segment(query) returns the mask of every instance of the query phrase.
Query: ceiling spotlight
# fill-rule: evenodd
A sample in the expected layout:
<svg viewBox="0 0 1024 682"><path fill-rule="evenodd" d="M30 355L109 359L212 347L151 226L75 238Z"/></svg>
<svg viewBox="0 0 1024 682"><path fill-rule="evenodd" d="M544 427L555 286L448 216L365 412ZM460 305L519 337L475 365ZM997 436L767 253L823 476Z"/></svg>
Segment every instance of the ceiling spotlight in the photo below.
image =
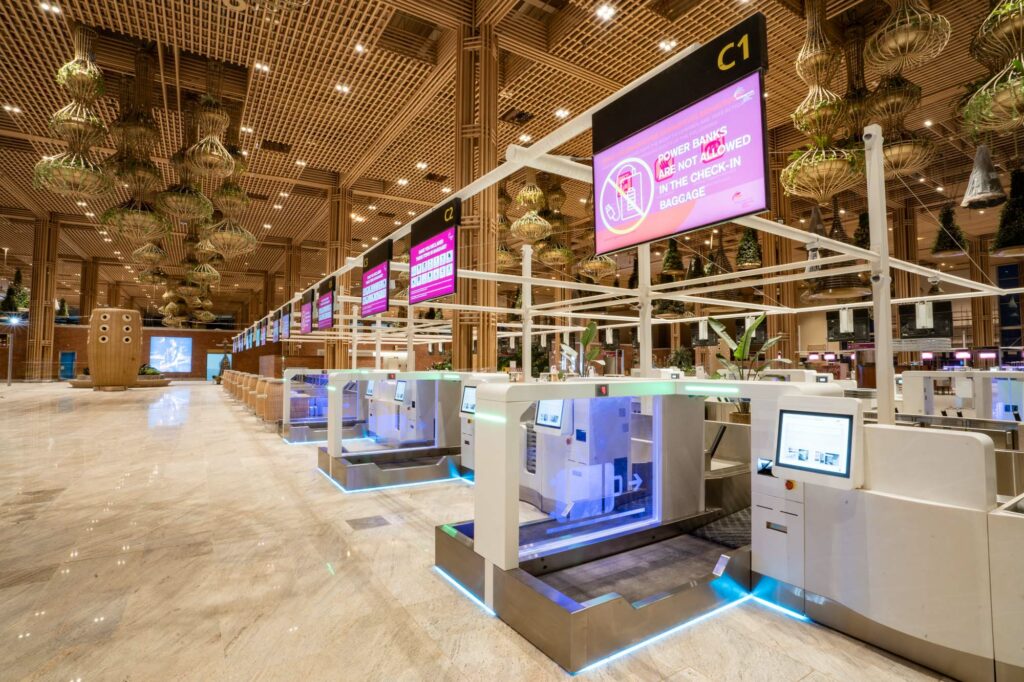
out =
<svg viewBox="0 0 1024 682"><path fill-rule="evenodd" d="M5 104L3 106L3 110L8 113L15 114L21 114L22 112L21 108L13 105Z"/></svg>
<svg viewBox="0 0 1024 682"><path fill-rule="evenodd" d="M344 94L350 94L350 87L346 84L338 83L340 84L336 84L335 89L338 92Z"/></svg>
<svg viewBox="0 0 1024 682"><path fill-rule="evenodd" d="M980 209L982 210L979 210L979 214L985 214L985 210L984 209Z"/></svg>
<svg viewBox="0 0 1024 682"><path fill-rule="evenodd" d="M671 39L667 39L659 42L658 46L661 50L665 52L669 52L674 49L677 45L677 41Z"/></svg>
<svg viewBox="0 0 1024 682"><path fill-rule="evenodd" d="M559 108L555 110L554 114L557 118L564 119L568 117L570 113L567 109L563 108Z"/></svg>
<svg viewBox="0 0 1024 682"><path fill-rule="evenodd" d="M304 160L296 160L294 165L301 167L305 167L308 163Z"/></svg>
<svg viewBox="0 0 1024 682"><path fill-rule="evenodd" d="M400 220L394 220L394 225L399 226L402 224Z"/></svg>
<svg viewBox="0 0 1024 682"><path fill-rule="evenodd" d="M585 197L581 197L580 196L579 201L581 204L585 204L587 202L587 198Z"/></svg>
<svg viewBox="0 0 1024 682"><path fill-rule="evenodd" d="M368 248L369 245L365 242L361 244L362 249L363 248Z"/></svg>
<svg viewBox="0 0 1024 682"><path fill-rule="evenodd" d="M409 216L415 216L416 214L416 212L412 210L410 210L407 212Z"/></svg>
<svg viewBox="0 0 1024 682"><path fill-rule="evenodd" d="M426 162L420 161L415 164L416 168L421 171L426 169L428 165Z"/></svg>
<svg viewBox="0 0 1024 682"><path fill-rule="evenodd" d="M615 9L609 5L603 4L596 9L595 13L598 18L603 21L607 21L613 18L615 14Z"/></svg>
<svg viewBox="0 0 1024 682"><path fill-rule="evenodd" d="M379 238L377 237L372 237L372 241L375 242L379 241Z"/></svg>
<svg viewBox="0 0 1024 682"><path fill-rule="evenodd" d="M805 219L801 218L800 217L799 221L802 225L803 224L807 221Z"/></svg>
<svg viewBox="0 0 1024 682"><path fill-rule="evenodd" d="M60 14L61 10L59 6L45 2L40 2L39 6L42 11L47 12L54 14Z"/></svg>
<svg viewBox="0 0 1024 682"><path fill-rule="evenodd" d="M282 191L280 193L279 191L279 196L283 198L288 198L290 193Z"/></svg>
<svg viewBox="0 0 1024 682"><path fill-rule="evenodd" d="M248 155L248 151L243 149L240 152L243 157L247 157Z"/></svg>
<svg viewBox="0 0 1024 682"><path fill-rule="evenodd" d="M400 186L407 186L409 182L408 179L403 178L399 178L396 183Z"/></svg>
<svg viewBox="0 0 1024 682"><path fill-rule="evenodd" d="M362 43L357 43L355 46L354 51L359 54L363 54L364 53L366 48L365 47Z"/></svg>
<svg viewBox="0 0 1024 682"><path fill-rule="evenodd" d="M942 186L940 186L936 188L936 191L940 193L944 192L944 187Z"/></svg>
<svg viewBox="0 0 1024 682"><path fill-rule="evenodd" d="M269 65L261 62L255 62L254 66L255 70L264 73L269 73L270 69Z"/></svg>
<svg viewBox="0 0 1024 682"><path fill-rule="evenodd" d="M441 192L445 194L447 194L451 192L452 191L450 187L445 186L441 188Z"/></svg>
<svg viewBox="0 0 1024 682"><path fill-rule="evenodd" d="M919 180L920 183L924 183L926 182L926 178L922 177Z"/></svg>
<svg viewBox="0 0 1024 682"><path fill-rule="evenodd" d="M933 121L927 118L924 122L924 126L929 128L933 126Z"/></svg>
<svg viewBox="0 0 1024 682"><path fill-rule="evenodd" d="M77 202L76 200L76 205L80 207L86 207L88 203L82 200L78 200Z"/></svg>
<svg viewBox="0 0 1024 682"><path fill-rule="evenodd" d="M95 217L95 214L92 212L86 212L83 214L87 217Z"/></svg>
<svg viewBox="0 0 1024 682"><path fill-rule="evenodd" d="M377 206L373 204L371 204L367 206L367 208L369 211L373 211L377 210Z"/></svg>
<svg viewBox="0 0 1024 682"><path fill-rule="evenodd" d="M246 134L251 134L255 131L252 127L248 126L241 126L240 128L240 132Z"/></svg>
<svg viewBox="0 0 1024 682"><path fill-rule="evenodd" d="M532 139L532 137L528 134L523 133L519 137L519 141L525 143L529 143Z"/></svg>
<svg viewBox="0 0 1024 682"><path fill-rule="evenodd" d="M121 253L120 251L116 250L112 252L115 254L113 255L120 255Z"/></svg>
<svg viewBox="0 0 1024 682"><path fill-rule="evenodd" d="M105 238L102 240L106 243L108 243L112 242L112 239L108 237L109 238Z"/></svg>
<svg viewBox="0 0 1024 682"><path fill-rule="evenodd" d="M264 229L270 229L272 228L272 224L268 223L264 223L263 226Z"/></svg>
<svg viewBox="0 0 1024 682"><path fill-rule="evenodd" d="M273 207L273 209L279 210L283 208L284 207L280 204L274 204Z"/></svg>

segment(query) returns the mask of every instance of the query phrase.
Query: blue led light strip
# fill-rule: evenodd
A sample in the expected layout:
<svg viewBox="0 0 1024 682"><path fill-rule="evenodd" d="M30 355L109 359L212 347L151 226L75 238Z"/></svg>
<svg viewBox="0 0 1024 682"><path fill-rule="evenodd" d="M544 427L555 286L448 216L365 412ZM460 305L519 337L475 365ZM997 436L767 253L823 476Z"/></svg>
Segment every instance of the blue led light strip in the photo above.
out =
<svg viewBox="0 0 1024 682"><path fill-rule="evenodd" d="M478 606L490 616L496 616L495 612L489 608L486 604L441 568L435 565L433 569L460 592Z"/></svg>
<svg viewBox="0 0 1024 682"><path fill-rule="evenodd" d="M415 487L439 483L454 482L462 482L470 486L475 485L474 481L460 477L452 477L443 479L381 486L377 487L354 490L348 490L322 470L318 468L317 471L322 475L336 487L346 494L355 494L402 488Z"/></svg>

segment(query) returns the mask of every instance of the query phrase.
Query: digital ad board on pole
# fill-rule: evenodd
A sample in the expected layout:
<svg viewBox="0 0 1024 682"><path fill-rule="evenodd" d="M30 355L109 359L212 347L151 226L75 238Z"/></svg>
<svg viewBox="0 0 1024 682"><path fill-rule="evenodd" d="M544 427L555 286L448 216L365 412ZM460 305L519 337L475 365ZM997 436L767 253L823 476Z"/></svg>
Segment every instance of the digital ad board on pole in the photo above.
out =
<svg viewBox="0 0 1024 682"><path fill-rule="evenodd" d="M393 242L389 239L380 243L370 251L364 255L362 265L362 280L360 317L368 317L386 312L389 307L390 269L390 263L392 256Z"/></svg>
<svg viewBox="0 0 1024 682"><path fill-rule="evenodd" d="M455 198L415 221L411 226L410 259L409 300L412 305L455 294L457 289L457 259L458 229L461 219L461 199Z"/></svg>
<svg viewBox="0 0 1024 682"><path fill-rule="evenodd" d="M721 34L665 70L594 113L592 129L594 169L595 245L597 254L605 254L766 211L770 204L764 74L767 67L766 17L759 12Z"/></svg>
<svg viewBox="0 0 1024 682"><path fill-rule="evenodd" d="M300 334L308 334L312 333L313 308L313 301L315 294L314 289L310 289L303 292L300 301Z"/></svg>
<svg viewBox="0 0 1024 682"><path fill-rule="evenodd" d="M292 304L287 302L281 310L280 331L281 339L286 340L290 338L290 331L292 308Z"/></svg>
<svg viewBox="0 0 1024 682"><path fill-rule="evenodd" d="M320 283L317 289L318 294L317 301L317 330L331 329L334 325L334 310L336 279L332 276Z"/></svg>

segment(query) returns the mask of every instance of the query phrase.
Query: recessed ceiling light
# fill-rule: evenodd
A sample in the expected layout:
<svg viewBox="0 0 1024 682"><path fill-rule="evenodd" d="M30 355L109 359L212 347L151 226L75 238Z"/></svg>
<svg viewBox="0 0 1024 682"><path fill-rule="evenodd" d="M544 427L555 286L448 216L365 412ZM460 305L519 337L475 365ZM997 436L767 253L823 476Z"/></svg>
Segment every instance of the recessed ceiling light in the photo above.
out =
<svg viewBox="0 0 1024 682"><path fill-rule="evenodd" d="M419 170L426 170L428 166L429 165L425 162L421 161L415 164L416 168Z"/></svg>
<svg viewBox="0 0 1024 682"><path fill-rule="evenodd" d="M587 200L587 198L585 197L581 197L580 196L579 201L581 204L585 204Z"/></svg>
<svg viewBox="0 0 1024 682"><path fill-rule="evenodd" d="M272 228L272 224L268 223L264 223L263 226L264 229L270 229Z"/></svg>
<svg viewBox="0 0 1024 682"><path fill-rule="evenodd" d="M100 230L99 233L101 235L106 235L108 234L107 231L103 230Z"/></svg>
<svg viewBox="0 0 1024 682"><path fill-rule="evenodd" d="M705 240L705 245L711 245L711 241L709 240Z"/></svg>
<svg viewBox="0 0 1024 682"><path fill-rule="evenodd" d="M932 127L933 123L933 121L929 119L926 119L924 122L925 127Z"/></svg>
<svg viewBox="0 0 1024 682"><path fill-rule="evenodd" d="M22 112L21 108L13 105L5 104L3 106L3 110L8 113L15 114L21 114Z"/></svg>
<svg viewBox="0 0 1024 682"><path fill-rule="evenodd" d="M367 248L369 245L365 242L361 244L362 249L363 248Z"/></svg>
<svg viewBox="0 0 1024 682"><path fill-rule="evenodd" d="M399 226L402 224L400 220L394 220L394 225Z"/></svg>
<svg viewBox="0 0 1024 682"><path fill-rule="evenodd" d="M841 215L845 215L846 214L846 210L844 209L840 209L839 212Z"/></svg>
<svg viewBox="0 0 1024 682"><path fill-rule="evenodd" d="M805 219L802 218L798 221L802 224L804 224L806 222Z"/></svg>
<svg viewBox="0 0 1024 682"><path fill-rule="evenodd" d="M245 134L251 134L255 131L252 127L248 126L241 126L239 131Z"/></svg>
<svg viewBox="0 0 1024 682"><path fill-rule="evenodd" d="M445 186L441 187L441 193L447 194L451 192L451 188L447 186Z"/></svg>
<svg viewBox="0 0 1024 682"><path fill-rule="evenodd" d="M922 177L919 180L920 183L924 183L926 182L926 178Z"/></svg>
<svg viewBox="0 0 1024 682"><path fill-rule="evenodd" d="M280 193L279 191L279 196L283 198L287 198L289 195L289 193L287 192L281 191Z"/></svg>
<svg viewBox="0 0 1024 682"><path fill-rule="evenodd" d="M519 141L525 143L529 143L532 139L532 137L528 134L524 133L519 136Z"/></svg>
<svg viewBox="0 0 1024 682"><path fill-rule="evenodd" d="M42 11L47 12L54 14L60 14L61 10L59 6L45 2L40 2L39 6Z"/></svg>
<svg viewBox="0 0 1024 682"><path fill-rule="evenodd" d="M301 167L305 167L308 163L304 160L295 160L295 165Z"/></svg>
<svg viewBox="0 0 1024 682"><path fill-rule="evenodd" d="M719 232L720 231L716 228L715 228L712 230L713 234L718 234Z"/></svg>
<svg viewBox="0 0 1024 682"><path fill-rule="evenodd" d="M120 251L116 250L112 253L114 253L114 255L120 255L121 253Z"/></svg>
<svg viewBox="0 0 1024 682"><path fill-rule="evenodd" d="M357 43L354 49L356 53L360 54L364 53L366 49L364 45L361 43Z"/></svg>
<svg viewBox="0 0 1024 682"><path fill-rule="evenodd" d="M80 207L86 207L88 203L82 200L78 200L80 201L76 201L76 205Z"/></svg>
<svg viewBox="0 0 1024 682"><path fill-rule="evenodd" d="M377 241L380 239L377 237L372 237L372 241L376 242Z"/></svg>
<svg viewBox="0 0 1024 682"><path fill-rule="evenodd" d="M940 186L936 188L937 191L941 193L944 192L944 187L942 186Z"/></svg>
<svg viewBox="0 0 1024 682"><path fill-rule="evenodd" d="M658 47L663 51L668 52L674 49L677 45L677 41L671 39L667 39L659 42Z"/></svg>
<svg viewBox="0 0 1024 682"><path fill-rule="evenodd" d="M257 71L264 73L269 73L270 69L269 65L261 62L255 62L254 67Z"/></svg>
<svg viewBox="0 0 1024 682"><path fill-rule="evenodd" d="M979 214L984 214L986 210L982 209L980 211L979 209Z"/></svg>
<svg viewBox="0 0 1024 682"><path fill-rule="evenodd" d="M415 216L416 214L416 212L412 210L410 210L407 212L409 216Z"/></svg>
<svg viewBox="0 0 1024 682"><path fill-rule="evenodd" d="M554 115L558 118L563 119L568 117L570 113L567 109L563 108L559 108L555 110Z"/></svg>
<svg viewBox="0 0 1024 682"><path fill-rule="evenodd" d="M609 5L603 4L596 9L595 13L598 18L603 21L607 21L611 19L615 14L616 10Z"/></svg>
<svg viewBox="0 0 1024 682"><path fill-rule="evenodd" d="M273 207L273 209L279 210L283 208L284 207L280 204L274 204Z"/></svg>
<svg viewBox="0 0 1024 682"><path fill-rule="evenodd" d="M240 152L243 157L247 157L248 155L248 151L243 149Z"/></svg>
<svg viewBox="0 0 1024 682"><path fill-rule="evenodd" d="M107 243L113 242L112 241L112 239L110 238L104 238L103 241Z"/></svg>
<svg viewBox="0 0 1024 682"><path fill-rule="evenodd" d="M338 92L344 94L350 94L350 87L346 84L338 83L340 84L336 84L335 89Z"/></svg>
<svg viewBox="0 0 1024 682"><path fill-rule="evenodd" d="M96 215L92 212L86 212L83 214L87 217L93 217Z"/></svg>
<svg viewBox="0 0 1024 682"><path fill-rule="evenodd" d="M400 186L407 186L409 182L408 179L403 178L399 178L396 183Z"/></svg>
<svg viewBox="0 0 1024 682"><path fill-rule="evenodd" d="M371 204L367 206L367 208L369 211L373 211L377 210L377 206L373 204Z"/></svg>

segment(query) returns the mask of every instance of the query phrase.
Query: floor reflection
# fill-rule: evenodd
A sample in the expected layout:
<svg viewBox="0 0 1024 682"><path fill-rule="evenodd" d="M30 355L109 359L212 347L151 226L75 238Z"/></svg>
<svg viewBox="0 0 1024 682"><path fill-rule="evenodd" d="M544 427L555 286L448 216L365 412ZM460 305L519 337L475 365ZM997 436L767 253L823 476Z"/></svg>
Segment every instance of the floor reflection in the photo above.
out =
<svg viewBox="0 0 1024 682"><path fill-rule="evenodd" d="M148 428L167 427L179 427L187 420L190 397L190 389L173 389L166 392L156 401L150 404L148 411Z"/></svg>

